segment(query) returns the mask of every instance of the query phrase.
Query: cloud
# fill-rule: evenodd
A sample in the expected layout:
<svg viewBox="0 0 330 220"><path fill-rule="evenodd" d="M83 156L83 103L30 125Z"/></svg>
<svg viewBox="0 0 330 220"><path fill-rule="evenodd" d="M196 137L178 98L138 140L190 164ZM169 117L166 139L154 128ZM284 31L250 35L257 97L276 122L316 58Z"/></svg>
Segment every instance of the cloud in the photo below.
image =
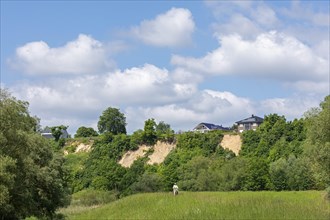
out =
<svg viewBox="0 0 330 220"><path fill-rule="evenodd" d="M263 26L268 27L274 28L279 22L275 11L271 8L265 4L259 4L253 12L251 12L251 17L253 17L259 24Z"/></svg>
<svg viewBox="0 0 330 220"><path fill-rule="evenodd" d="M164 121L172 126L176 131L181 130L192 130L194 126L201 122L208 122L217 124L221 124L225 126L231 126L234 122L251 114L255 114L256 109L254 107L254 103L247 98L239 97L229 92L223 92L211 90L204 90L196 92L189 100L174 104L142 107L136 108L130 107L126 109L127 118L130 122L132 127L136 127L143 128L143 121L149 118L154 118L158 121Z"/></svg>
<svg viewBox="0 0 330 220"><path fill-rule="evenodd" d="M315 94L319 94L326 95L330 93L329 88L329 81L330 83L329 76L328 75L328 79L324 81L320 82L304 81L300 81L289 83L285 83L284 85L288 88L294 88L296 91L304 93Z"/></svg>
<svg viewBox="0 0 330 220"><path fill-rule="evenodd" d="M262 30L259 26L258 24L257 24L247 17L240 14L233 14L230 19L227 23L214 23L211 25L215 33L214 35L218 37L234 34L237 34L243 37L248 39L252 39L262 32ZM241 28L236 28L239 27Z"/></svg>
<svg viewBox="0 0 330 220"><path fill-rule="evenodd" d="M316 9L318 8L312 8L310 4L307 3L309 2L292 1L291 6L291 8L283 8L283 9L279 11L284 15L292 19L299 21L304 21L317 26L329 27L329 21L330 17L329 12L329 4L325 2L322 2L325 4L319 4L319 6L323 8Z"/></svg>
<svg viewBox="0 0 330 220"><path fill-rule="evenodd" d="M16 49L16 55L13 60L9 60L10 65L13 67L31 75L47 75L70 74L80 74L95 73L103 71L113 66L113 62L107 58L107 53L103 44L89 36L82 34L80 34L76 40L69 42L62 47L52 48L44 41L32 42L28 43L23 46Z"/></svg>
<svg viewBox="0 0 330 220"><path fill-rule="evenodd" d="M321 100L316 96L311 95L307 96L293 95L295 96L284 98L272 98L260 101L260 109L262 109L265 113L266 114L275 113L279 115L283 115L285 116L287 120L292 120L295 118L301 118L305 112L313 107L317 107L322 100Z"/></svg>
<svg viewBox="0 0 330 220"><path fill-rule="evenodd" d="M231 92L206 89L198 90L197 85L189 82L182 83L173 79L173 73L150 64L146 64L141 67L135 67L121 71L117 71L102 75L86 76L75 76L68 79L53 79L39 84L35 82L20 84L13 88L14 95L20 99L29 101L31 114L36 115L41 118L41 125L50 126L61 124L69 125L69 131L72 135L80 126L91 126L96 129L97 122L103 110L110 106L119 108L125 114L128 124L127 128L130 133L138 129L143 129L144 121L149 118L154 118L158 121L164 121L172 126L176 130L191 130L197 123L206 122L231 126L234 122L253 114L261 116L272 113L284 114L289 119L301 116L305 111L319 103L319 95L307 96L303 93L292 97L267 99L259 101L237 95Z"/></svg>
<svg viewBox="0 0 330 220"><path fill-rule="evenodd" d="M140 67L135 67L123 70L118 70L99 75L86 75L72 76L64 78L53 77L46 81L20 83L13 87L14 95L20 99L29 101L31 106L30 111L42 118L42 125L54 122L53 118L57 118L60 123L68 121L68 119L79 121L79 119L87 122L87 124L95 124L103 110L110 106L124 109L130 106L159 106L182 102L186 101L197 92L197 85L192 82L184 82L174 79L171 73L166 69L162 69L150 64L146 64ZM70 129L76 129L74 126ZM75 130L70 131L75 133Z"/></svg>
<svg viewBox="0 0 330 220"><path fill-rule="evenodd" d="M145 20L141 22L139 26L132 28L131 33L137 38L141 40L146 44L163 47L170 47L185 46L191 42L191 34L195 31L195 26L191 12L187 9L181 8L172 8L172 9L163 14L158 15L155 19L151 20Z"/></svg>
<svg viewBox="0 0 330 220"><path fill-rule="evenodd" d="M173 55L171 63L179 67L187 69L193 72L201 72L214 75L236 75L250 77L258 77L268 79L275 79L280 81L289 82L304 80L320 81L325 80L329 73L328 60L318 56L306 45L295 38L275 31L259 34L256 39L248 41L243 39L238 35L223 36L219 40L220 47L209 53L205 56L200 58L184 57L177 55Z"/></svg>

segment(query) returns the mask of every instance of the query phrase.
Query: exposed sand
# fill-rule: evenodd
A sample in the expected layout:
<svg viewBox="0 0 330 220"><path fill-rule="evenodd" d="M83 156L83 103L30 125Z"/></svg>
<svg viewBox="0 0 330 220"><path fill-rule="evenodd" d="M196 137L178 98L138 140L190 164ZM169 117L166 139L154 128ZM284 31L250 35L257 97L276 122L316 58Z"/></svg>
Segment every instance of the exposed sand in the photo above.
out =
<svg viewBox="0 0 330 220"><path fill-rule="evenodd" d="M134 161L140 157L143 157L150 148L151 147L145 146L147 145L143 145L139 147L138 150L134 151L129 151L125 153L119 162L123 167L130 167L133 163Z"/></svg>
<svg viewBox="0 0 330 220"><path fill-rule="evenodd" d="M143 157L149 149L153 148L154 152L149 156L149 159L148 164L159 164L163 162L166 157L170 152L172 150L176 147L176 145L167 143L164 143L159 141L153 146L149 147L145 145L140 146L138 150L134 151L129 151L125 153L119 163L120 164L125 167L130 167L133 163L134 161L140 157Z"/></svg>
<svg viewBox="0 0 330 220"><path fill-rule="evenodd" d="M80 143L77 147L75 151L75 153L82 152L88 152L90 151L93 144L93 142L89 144Z"/></svg>
<svg viewBox="0 0 330 220"><path fill-rule="evenodd" d="M159 164L163 162L168 154L177 146L175 144L171 144L158 141L154 147L154 152L149 157L150 161L149 159L148 164Z"/></svg>
<svg viewBox="0 0 330 220"><path fill-rule="evenodd" d="M223 148L231 150L232 150L237 156L241 148L242 142L240 136L241 135L224 135L224 136L220 144Z"/></svg>

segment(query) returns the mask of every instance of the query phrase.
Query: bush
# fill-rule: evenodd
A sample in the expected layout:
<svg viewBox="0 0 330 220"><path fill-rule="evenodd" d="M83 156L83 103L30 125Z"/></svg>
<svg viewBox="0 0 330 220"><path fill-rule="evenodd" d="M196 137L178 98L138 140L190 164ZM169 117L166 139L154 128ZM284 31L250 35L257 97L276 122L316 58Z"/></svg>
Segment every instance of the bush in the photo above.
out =
<svg viewBox="0 0 330 220"><path fill-rule="evenodd" d="M159 191L163 189L163 182L161 178L158 174L152 173L144 173L138 180L138 181L132 184L131 187L130 187L133 193L142 192L154 192Z"/></svg>
<svg viewBox="0 0 330 220"><path fill-rule="evenodd" d="M108 203L114 201L118 198L118 192L114 191L110 191L94 190L89 189L87 190L83 190L72 195L72 200L71 205L80 206L89 206L103 204Z"/></svg>
<svg viewBox="0 0 330 220"><path fill-rule="evenodd" d="M326 188L326 199L330 201L330 186Z"/></svg>

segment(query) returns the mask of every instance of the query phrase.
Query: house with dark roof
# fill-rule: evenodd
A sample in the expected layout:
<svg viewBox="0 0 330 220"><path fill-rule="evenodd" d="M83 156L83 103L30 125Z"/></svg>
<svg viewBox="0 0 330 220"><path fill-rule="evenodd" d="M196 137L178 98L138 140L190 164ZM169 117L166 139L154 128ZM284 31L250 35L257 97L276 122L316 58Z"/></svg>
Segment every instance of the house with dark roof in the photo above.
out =
<svg viewBox="0 0 330 220"><path fill-rule="evenodd" d="M55 137L52 134L51 129L49 127L45 127L41 132L41 136L42 136L48 139L52 139ZM63 129L62 132L62 136L61 134L60 138L68 138L69 136L68 132L66 132L68 131Z"/></svg>
<svg viewBox="0 0 330 220"><path fill-rule="evenodd" d="M250 117L236 122L238 129L239 132L242 132L248 130L253 130L255 131L260 125L263 121L264 119L260 117L253 115Z"/></svg>
<svg viewBox="0 0 330 220"><path fill-rule="evenodd" d="M193 131L197 131L202 133L210 131L217 130L229 131L230 129L231 128L224 127L221 125L217 125L209 123L205 123L203 122L199 124L193 129Z"/></svg>

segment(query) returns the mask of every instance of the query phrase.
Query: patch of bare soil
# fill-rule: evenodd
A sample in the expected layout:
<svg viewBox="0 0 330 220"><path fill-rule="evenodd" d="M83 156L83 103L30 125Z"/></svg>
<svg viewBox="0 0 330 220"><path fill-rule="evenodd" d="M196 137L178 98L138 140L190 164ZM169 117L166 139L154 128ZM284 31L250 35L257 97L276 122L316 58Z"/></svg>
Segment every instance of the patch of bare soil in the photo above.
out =
<svg viewBox="0 0 330 220"><path fill-rule="evenodd" d="M119 162L123 167L130 167L133 163L134 161L140 157L143 157L150 148L151 147L145 146L147 145L143 145L139 147L138 150L134 151L129 151L125 153Z"/></svg>
<svg viewBox="0 0 330 220"><path fill-rule="evenodd" d="M221 144L222 147L226 149L226 148L233 151L237 156L241 148L242 142L240 136L241 135L231 135L225 134L223 138L220 144Z"/></svg>
<svg viewBox="0 0 330 220"><path fill-rule="evenodd" d="M75 153L82 152L89 152L91 149L93 143L89 144L80 143L77 147L75 151Z"/></svg>
<svg viewBox="0 0 330 220"><path fill-rule="evenodd" d="M122 166L126 167L130 167L136 159L145 155L149 149L153 149L154 150L152 154L150 156L149 154L149 159L148 164L159 164L163 162L168 154L177 146L175 144L171 144L158 141L154 146L150 147L143 145L138 148L138 150L134 151L129 151L125 153L119 162Z"/></svg>
<svg viewBox="0 0 330 220"><path fill-rule="evenodd" d="M159 164L163 162L168 154L177 146L175 144L171 144L158 141L154 147L154 151L149 157L148 165L149 164Z"/></svg>

